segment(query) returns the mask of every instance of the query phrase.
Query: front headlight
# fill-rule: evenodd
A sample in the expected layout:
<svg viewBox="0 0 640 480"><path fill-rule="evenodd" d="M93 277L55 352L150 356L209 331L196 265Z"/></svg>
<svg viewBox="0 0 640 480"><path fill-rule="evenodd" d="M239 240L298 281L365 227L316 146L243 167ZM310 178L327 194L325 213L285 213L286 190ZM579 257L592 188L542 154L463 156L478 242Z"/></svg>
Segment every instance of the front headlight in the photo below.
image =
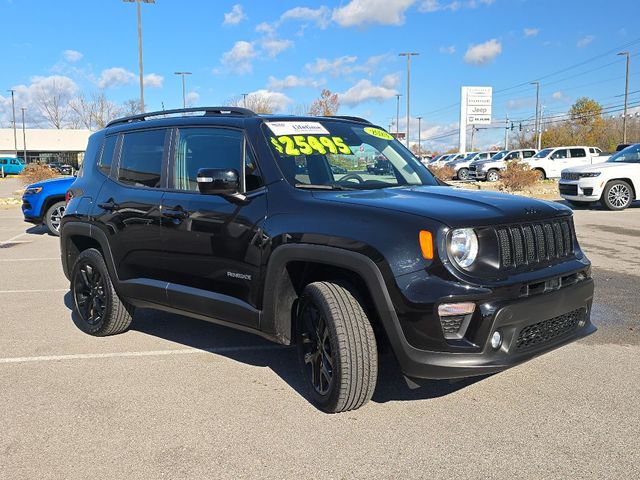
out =
<svg viewBox="0 0 640 480"><path fill-rule="evenodd" d="M43 187L30 187L25 190L24 194L27 195L40 193L42 191Z"/></svg>
<svg viewBox="0 0 640 480"><path fill-rule="evenodd" d="M473 229L470 228L454 229L451 235L449 247L451 256L459 266L466 269L471 266L476 259L478 252L478 239Z"/></svg>
<svg viewBox="0 0 640 480"><path fill-rule="evenodd" d="M597 177L602 173L600 172L585 172L579 174L580 178L586 178Z"/></svg>

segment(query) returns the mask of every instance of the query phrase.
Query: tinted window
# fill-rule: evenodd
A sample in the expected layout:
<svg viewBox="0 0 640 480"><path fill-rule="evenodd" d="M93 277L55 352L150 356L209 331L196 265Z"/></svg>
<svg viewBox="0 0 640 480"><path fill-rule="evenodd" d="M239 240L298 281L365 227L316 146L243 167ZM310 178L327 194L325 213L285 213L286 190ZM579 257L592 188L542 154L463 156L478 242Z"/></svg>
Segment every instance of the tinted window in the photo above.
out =
<svg viewBox="0 0 640 480"><path fill-rule="evenodd" d="M551 152L552 150L551 148L547 148L540 151L536 154L535 153L534 158L544 158L548 156Z"/></svg>
<svg viewBox="0 0 640 480"><path fill-rule="evenodd" d="M511 153L507 155L504 159L505 160L510 160L517 159L519 156L519 152L511 152Z"/></svg>
<svg viewBox="0 0 640 480"><path fill-rule="evenodd" d="M0 159L0 165L5 165L7 164L7 160L5 159Z"/></svg>
<svg viewBox="0 0 640 480"><path fill-rule="evenodd" d="M100 160L98 164L98 168L106 175L109 175L114 153L117 140L117 136L110 136L105 139Z"/></svg>
<svg viewBox="0 0 640 480"><path fill-rule="evenodd" d="M118 177L119 181L130 185L152 187L160 187L162 161L164 149L165 135L165 130L150 130L148 131L136 132L125 134L123 140Z"/></svg>
<svg viewBox="0 0 640 480"><path fill-rule="evenodd" d="M568 153L567 149L561 149L559 150L558 150L553 154L551 158L554 159L565 159L568 157Z"/></svg>
<svg viewBox="0 0 640 480"><path fill-rule="evenodd" d="M626 148L623 150L610 157L607 161L608 162L636 163L640 163L640 144L636 144Z"/></svg>
<svg viewBox="0 0 640 480"><path fill-rule="evenodd" d="M589 149L590 153L594 154L596 153L596 149L595 148L591 148Z"/></svg>
<svg viewBox="0 0 640 480"><path fill-rule="evenodd" d="M183 190L198 191L197 178L198 169L204 168L233 169L239 172L241 171L244 138L241 132L234 130L207 128L184 128L177 131L174 177L174 188Z"/></svg>
<svg viewBox="0 0 640 480"><path fill-rule="evenodd" d="M18 165L19 162L17 160L13 159L9 162L13 165Z"/></svg>
<svg viewBox="0 0 640 480"><path fill-rule="evenodd" d="M577 148L575 149L570 149L570 153L572 158L581 158L586 157L586 153L585 149L581 148Z"/></svg>
<svg viewBox="0 0 640 480"><path fill-rule="evenodd" d="M535 155L535 151L529 150L523 152L523 157L525 158L529 158Z"/></svg>

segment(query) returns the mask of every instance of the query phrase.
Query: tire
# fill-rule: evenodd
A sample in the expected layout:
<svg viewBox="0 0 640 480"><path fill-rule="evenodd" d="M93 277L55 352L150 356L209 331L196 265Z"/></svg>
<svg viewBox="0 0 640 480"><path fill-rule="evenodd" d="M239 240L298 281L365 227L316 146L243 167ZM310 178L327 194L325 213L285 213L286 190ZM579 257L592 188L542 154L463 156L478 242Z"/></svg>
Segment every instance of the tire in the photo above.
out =
<svg viewBox="0 0 640 480"><path fill-rule="evenodd" d="M492 169L487 172L486 179L489 182L497 182L499 179L499 174L498 170Z"/></svg>
<svg viewBox="0 0 640 480"><path fill-rule="evenodd" d="M593 202L589 201L582 201L566 200L569 204L576 208L586 208L590 206Z"/></svg>
<svg viewBox="0 0 640 480"><path fill-rule="evenodd" d="M469 169L467 168L461 168L457 173L457 178L460 180L468 180L469 178Z"/></svg>
<svg viewBox="0 0 640 480"><path fill-rule="evenodd" d="M76 325L84 332L94 336L107 336L122 333L128 330L132 321L133 307L119 297L114 288L102 255L98 250L91 248L81 252L75 262L71 273L71 289L74 315Z"/></svg>
<svg viewBox="0 0 640 480"><path fill-rule="evenodd" d="M327 282L315 282L306 286L300 299L297 320L296 336L300 366L313 403L322 410L329 413L343 412L359 408L372 398L377 379L378 361L376 341L372 327L361 305L351 292L339 284Z"/></svg>
<svg viewBox="0 0 640 480"><path fill-rule="evenodd" d="M627 181L620 180L612 180L605 187L600 200L604 207L610 210L622 210L630 206L634 198L634 191Z"/></svg>
<svg viewBox="0 0 640 480"><path fill-rule="evenodd" d="M546 179L546 175L543 169L535 169L536 174L537 173L539 182L540 181L544 181Z"/></svg>
<svg viewBox="0 0 640 480"><path fill-rule="evenodd" d="M66 207L66 201L59 201L50 206L46 211L44 220L49 232L53 235L58 236L60 235L60 223L61 219L64 214Z"/></svg>

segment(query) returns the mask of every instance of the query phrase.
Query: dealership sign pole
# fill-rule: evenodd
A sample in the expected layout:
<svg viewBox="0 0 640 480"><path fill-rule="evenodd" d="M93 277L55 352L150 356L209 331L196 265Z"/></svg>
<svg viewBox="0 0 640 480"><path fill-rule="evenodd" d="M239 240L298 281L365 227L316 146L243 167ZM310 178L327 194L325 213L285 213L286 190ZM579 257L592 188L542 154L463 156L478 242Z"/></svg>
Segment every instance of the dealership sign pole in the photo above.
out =
<svg viewBox="0 0 640 480"><path fill-rule="evenodd" d="M491 123L492 103L492 87L469 87L463 86L461 89L461 103L459 137L459 153L466 153L466 131L468 125L487 125Z"/></svg>

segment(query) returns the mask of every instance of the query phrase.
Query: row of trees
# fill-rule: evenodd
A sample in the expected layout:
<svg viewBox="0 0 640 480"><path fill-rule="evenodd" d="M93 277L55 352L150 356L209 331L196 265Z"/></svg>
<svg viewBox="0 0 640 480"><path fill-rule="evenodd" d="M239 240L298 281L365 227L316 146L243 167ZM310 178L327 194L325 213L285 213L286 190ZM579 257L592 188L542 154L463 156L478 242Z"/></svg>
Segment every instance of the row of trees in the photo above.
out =
<svg viewBox="0 0 640 480"><path fill-rule="evenodd" d="M334 93L327 89L323 89L318 98L313 101L311 105L302 104L298 104L290 108L290 113L296 115L327 116L337 115L340 105L338 94ZM260 114L271 114L275 112L275 103L272 96L260 94L247 94L249 95L232 97L228 102L230 106L240 107L244 107Z"/></svg>

